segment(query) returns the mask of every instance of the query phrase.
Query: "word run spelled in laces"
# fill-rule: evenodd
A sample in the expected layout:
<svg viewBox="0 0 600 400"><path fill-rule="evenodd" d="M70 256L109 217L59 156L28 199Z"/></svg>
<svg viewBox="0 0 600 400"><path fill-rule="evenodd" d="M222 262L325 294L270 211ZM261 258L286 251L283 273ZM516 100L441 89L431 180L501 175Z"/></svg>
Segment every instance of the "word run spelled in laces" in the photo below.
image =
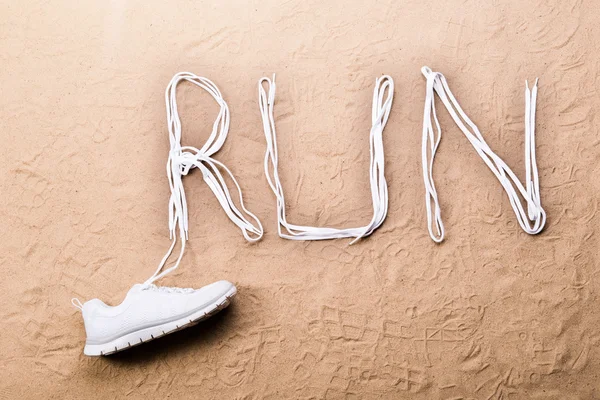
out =
<svg viewBox="0 0 600 400"><path fill-rule="evenodd" d="M251 242L259 240L263 234L263 228L258 218L245 207L240 187L230 170L223 164L212 157L222 146L228 134L230 119L229 109L219 90L213 82L206 78L197 76L188 72L182 72L175 75L169 83L165 92L165 96L170 146L170 151L166 167L171 193L169 204L169 227L172 244L160 263L155 273L145 283L150 284L176 269L179 265L185 249L185 243L188 238L188 217L186 197L182 181L183 176L187 175L191 169L198 168L201 172L204 180L215 195L220 204L232 222L240 228L245 239ZM215 100L220 108L211 133L207 141L201 149L190 146L181 146L181 123L178 113L176 95L177 85L183 81L187 81L207 91ZM228 188L220 169L226 172L236 186L242 211L234 204ZM181 251L174 265L161 272L172 252L177 241L177 229L181 238ZM245 217L244 213L254 221L252 222Z"/></svg>
<svg viewBox="0 0 600 400"><path fill-rule="evenodd" d="M373 97L372 112L372 124L370 132L370 183L373 206L373 216L370 222L366 226L354 228L342 229L296 225L288 222L286 216L284 195L278 172L278 158L276 133L273 113L276 87L275 82L275 75L272 80L268 78L262 78L258 83L259 103L267 146L264 162L264 167L267 180L277 199L278 232L280 237L293 240L318 240L354 237L353 243L358 239L369 235L383 223L387 214L388 206L388 190L384 172L384 152L382 134L390 113L393 98L394 84L392 78L388 76L382 76L376 80ZM264 83L268 86L268 94L265 90ZM281 230L283 226L285 233Z"/></svg>
<svg viewBox="0 0 600 400"><path fill-rule="evenodd" d="M518 221L523 230L529 234L538 234L543 228L546 221L546 214L541 205L539 186L539 181L535 149L535 112L537 93L537 79L531 91L526 81L525 98L525 150L526 188L504 161L490 149L477 127L468 117L460 106L450 90L444 75L438 72L433 72L429 67L423 67L421 71L427 80L423 125L422 158L423 174L426 192L426 203L429 234L434 241L440 243L444 238L444 227L442 222L438 198L432 174L433 162L441 137L441 130L436 113L434 101L434 91L436 92L455 122L473 146L479 155L501 183L507 194ZM527 212L525 212L519 194L527 204ZM431 115L436 128L434 133Z"/></svg>

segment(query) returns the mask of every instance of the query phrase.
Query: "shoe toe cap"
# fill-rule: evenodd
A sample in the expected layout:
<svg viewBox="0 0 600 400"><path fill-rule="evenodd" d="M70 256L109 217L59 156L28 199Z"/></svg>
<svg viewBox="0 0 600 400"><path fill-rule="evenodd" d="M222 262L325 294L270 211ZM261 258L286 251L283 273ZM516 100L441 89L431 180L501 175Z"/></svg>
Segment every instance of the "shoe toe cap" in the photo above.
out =
<svg viewBox="0 0 600 400"><path fill-rule="evenodd" d="M226 295L233 295L237 292L235 285L230 282L225 280L221 280L208 285L198 290L202 292L204 296L208 296L215 299L222 297Z"/></svg>

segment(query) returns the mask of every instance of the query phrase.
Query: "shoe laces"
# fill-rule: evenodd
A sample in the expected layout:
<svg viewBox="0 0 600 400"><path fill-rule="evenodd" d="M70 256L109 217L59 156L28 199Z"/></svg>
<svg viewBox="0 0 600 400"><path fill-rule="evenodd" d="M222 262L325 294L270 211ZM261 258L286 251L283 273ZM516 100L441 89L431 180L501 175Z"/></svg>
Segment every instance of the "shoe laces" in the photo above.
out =
<svg viewBox="0 0 600 400"><path fill-rule="evenodd" d="M437 117L434 96L435 92L454 121L472 145L482 159L499 181L509 197L510 203L519 224L526 233L533 235L539 233L544 227L546 220L546 214L541 204L539 185L539 180L535 148L535 115L537 95L537 78L531 90L526 80L525 95L525 167L526 182L524 186L511 169L488 145L477 127L467 116L452 93L444 75L438 72L434 72L428 67L423 67L421 71L427 80L426 96L424 112L422 154L422 167L426 193L426 205L429 234L434 241L440 243L444 238L444 230L438 197L432 174L434 158L441 139L441 128ZM527 204L524 208L521 198Z"/></svg>
<svg viewBox="0 0 600 400"><path fill-rule="evenodd" d="M365 226L341 229L328 227L317 227L291 224L286 218L285 199L278 172L278 155L277 142L274 118L275 84L275 76L271 79L264 77L258 83L259 103L267 147L264 162L264 169L268 183L277 199L278 232L280 237L291 240L319 240L341 238L354 238L351 244L362 238L370 235L381 225L387 216L388 206L388 189L384 171L384 159L383 132L389 116L393 99L394 83L390 76L386 75L376 79L372 102L372 116L370 134L370 165L369 170L373 215L369 223Z"/></svg>
<svg viewBox="0 0 600 400"><path fill-rule="evenodd" d="M147 284L141 289L144 290L149 290L158 292L163 293L167 293L172 294L170 293L188 294L194 292L194 289L190 288L168 287L163 286L159 286L152 284Z"/></svg>
<svg viewBox="0 0 600 400"><path fill-rule="evenodd" d="M263 236L263 228L258 218L245 207L240 186L230 170L222 163L211 157L220 150L228 134L230 123L229 108L217 86L207 78L201 77L188 72L182 72L175 75L171 80L166 89L165 96L170 148L166 169L171 193L169 201L169 230L172 243L155 272L146 282L150 284L176 269L179 265L185 250L185 244L188 239L188 219L187 202L182 178L195 168L200 170L204 180L214 194L230 220L240 229L245 239L250 242L258 241ZM219 105L220 109L213 126L212 132L203 147L199 149L194 147L181 145L181 123L178 112L176 91L178 84L184 80L207 91ZM177 242L178 236L182 239L180 253L175 263L163 272L163 268L170 257ZM229 177L238 191L239 209L234 202L224 177Z"/></svg>

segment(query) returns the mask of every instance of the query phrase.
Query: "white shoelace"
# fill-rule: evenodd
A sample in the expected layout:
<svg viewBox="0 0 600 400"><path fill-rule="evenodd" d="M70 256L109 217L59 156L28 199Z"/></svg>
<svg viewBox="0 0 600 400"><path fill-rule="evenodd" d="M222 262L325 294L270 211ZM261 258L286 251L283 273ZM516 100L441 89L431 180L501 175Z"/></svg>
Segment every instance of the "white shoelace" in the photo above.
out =
<svg viewBox="0 0 600 400"><path fill-rule="evenodd" d="M537 79L531 91L526 80L525 99L525 151L526 187L524 187L518 178L503 160L493 152L485 141L476 125L471 121L462 109L450 90L444 75L438 72L434 72L428 67L423 67L421 71L427 80L427 84L423 125L422 158L423 174L426 192L426 203L429 234L434 241L440 243L444 238L444 227L442 221L438 198L432 174L433 162L441 137L441 129L437 118L434 101L434 90L454 120L480 156L501 183L507 194L519 224L527 234L538 234L543 228L546 221L546 214L541 205L539 186L539 181L535 149L535 113L537 93ZM527 212L525 212L520 196L527 202ZM435 134L432 122L432 113L436 129Z"/></svg>
<svg viewBox="0 0 600 400"><path fill-rule="evenodd" d="M278 158L276 133L273 113L276 87L275 82L275 74L272 80L265 78L260 79L258 85L259 103L267 147L264 162L265 173L268 182L277 199L278 232L280 237L292 240L319 240L354 237L353 243L358 239L369 235L383 223L387 214L388 206L388 190L384 172L384 151L382 138L383 130L387 122L391 108L393 98L394 84L392 78L384 75L376 80L373 97L372 112L372 126L370 132L370 183L373 206L373 216L370 222L366 226L354 228L342 229L296 225L288 222L286 218L285 199L278 173ZM268 83L268 93L266 92L263 83ZM285 228L285 234L281 228Z"/></svg>
<svg viewBox="0 0 600 400"><path fill-rule="evenodd" d="M197 168L202 172L203 178L213 192L229 218L234 224L240 228L244 237L251 242L259 241L263 234L263 228L258 218L245 207L240 186L229 169L223 164L212 157L222 146L228 134L230 119L228 106L215 84L207 78L197 76L188 72L181 72L174 76L167 87L165 94L167 116L170 144L170 151L166 167L171 193L169 204L169 227L172 244L160 263L155 273L145 283L150 284L176 269L179 265L185 249L185 244L188 239L188 215L186 198L182 179L192 168ZM211 133L207 141L201 149L190 146L181 146L181 123L177 108L176 91L177 85L182 81L187 81L207 91L215 100L220 108ZM224 170L234 183L238 191L240 206L244 213L238 209L232 199L228 188L220 169ZM177 241L177 226L181 240L181 251L174 265L161 272L172 252ZM244 214L250 217L256 225L254 225Z"/></svg>

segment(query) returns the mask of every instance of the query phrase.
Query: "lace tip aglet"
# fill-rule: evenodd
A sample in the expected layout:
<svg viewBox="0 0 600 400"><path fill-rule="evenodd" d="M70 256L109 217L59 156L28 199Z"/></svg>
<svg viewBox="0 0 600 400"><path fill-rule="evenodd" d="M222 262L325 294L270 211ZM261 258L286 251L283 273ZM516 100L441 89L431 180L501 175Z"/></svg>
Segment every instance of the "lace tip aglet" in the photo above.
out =
<svg viewBox="0 0 600 400"><path fill-rule="evenodd" d="M273 79L272 88L269 89L267 103L269 106L273 106L274 105L275 93L275 84Z"/></svg>
<svg viewBox="0 0 600 400"><path fill-rule="evenodd" d="M530 88L533 89L537 88L538 84L539 78L536 78L532 87ZM529 84L527 79L526 81L526 88L529 89L530 89Z"/></svg>
<svg viewBox="0 0 600 400"><path fill-rule="evenodd" d="M350 245L352 245L359 241L361 239L362 239L363 236L358 236L354 238L349 244Z"/></svg>

